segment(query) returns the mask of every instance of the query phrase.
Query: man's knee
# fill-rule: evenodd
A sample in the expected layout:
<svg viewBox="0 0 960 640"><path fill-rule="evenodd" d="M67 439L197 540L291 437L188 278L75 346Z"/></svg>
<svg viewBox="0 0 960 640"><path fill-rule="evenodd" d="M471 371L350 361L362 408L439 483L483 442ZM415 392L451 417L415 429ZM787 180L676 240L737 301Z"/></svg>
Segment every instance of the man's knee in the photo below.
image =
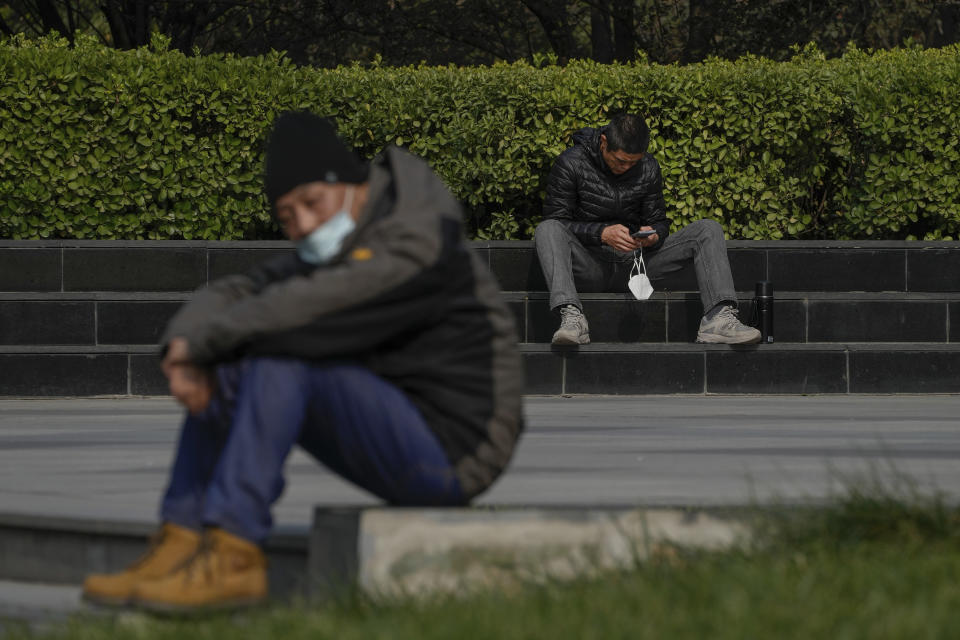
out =
<svg viewBox="0 0 960 640"><path fill-rule="evenodd" d="M277 383L289 385L305 380L309 372L309 366L306 361L294 358L287 358L263 356L251 356L231 363L218 366L218 375L221 387L232 387L234 392L238 392L244 380L252 382L254 389L271 388Z"/></svg>
<svg viewBox="0 0 960 640"><path fill-rule="evenodd" d="M541 222L535 229L534 238L535 244L541 246L554 240L560 238L565 238L570 235L564 224L557 220L549 219Z"/></svg>
<svg viewBox="0 0 960 640"><path fill-rule="evenodd" d="M701 219L691 223L688 227L702 237L706 237L724 239L724 234L722 226L714 220L710 219Z"/></svg>

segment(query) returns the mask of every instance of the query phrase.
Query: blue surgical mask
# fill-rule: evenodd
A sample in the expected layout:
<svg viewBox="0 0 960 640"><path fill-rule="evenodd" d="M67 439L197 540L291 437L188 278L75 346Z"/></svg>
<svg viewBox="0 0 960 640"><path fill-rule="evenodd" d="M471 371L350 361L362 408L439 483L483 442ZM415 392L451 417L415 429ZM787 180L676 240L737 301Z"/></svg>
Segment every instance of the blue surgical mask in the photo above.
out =
<svg viewBox="0 0 960 640"><path fill-rule="evenodd" d="M342 207L326 222L297 242L296 249L299 256L305 262L316 265L323 264L332 259L339 251L345 238L355 229L356 225L350 211L352 204L355 186L351 185L347 190Z"/></svg>

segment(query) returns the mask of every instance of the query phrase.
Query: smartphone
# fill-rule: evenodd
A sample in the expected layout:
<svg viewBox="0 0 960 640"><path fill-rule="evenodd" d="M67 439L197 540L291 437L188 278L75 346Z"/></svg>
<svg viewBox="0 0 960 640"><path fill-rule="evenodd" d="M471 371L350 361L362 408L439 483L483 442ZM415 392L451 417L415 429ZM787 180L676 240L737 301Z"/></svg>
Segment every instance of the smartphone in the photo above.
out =
<svg viewBox="0 0 960 640"><path fill-rule="evenodd" d="M631 234L631 238L645 238L650 236L656 234L656 230L641 230Z"/></svg>

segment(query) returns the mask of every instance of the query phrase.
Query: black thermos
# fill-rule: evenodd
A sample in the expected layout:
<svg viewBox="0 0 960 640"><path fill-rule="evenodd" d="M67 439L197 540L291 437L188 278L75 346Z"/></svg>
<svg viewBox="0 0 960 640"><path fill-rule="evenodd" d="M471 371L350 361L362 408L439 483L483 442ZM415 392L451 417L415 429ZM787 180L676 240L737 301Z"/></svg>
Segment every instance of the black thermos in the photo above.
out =
<svg viewBox="0 0 960 640"><path fill-rule="evenodd" d="M761 343L774 343L774 334L773 330L774 322L774 295L773 286L770 281L757 281L755 291L755 306L757 317L757 327L761 332Z"/></svg>

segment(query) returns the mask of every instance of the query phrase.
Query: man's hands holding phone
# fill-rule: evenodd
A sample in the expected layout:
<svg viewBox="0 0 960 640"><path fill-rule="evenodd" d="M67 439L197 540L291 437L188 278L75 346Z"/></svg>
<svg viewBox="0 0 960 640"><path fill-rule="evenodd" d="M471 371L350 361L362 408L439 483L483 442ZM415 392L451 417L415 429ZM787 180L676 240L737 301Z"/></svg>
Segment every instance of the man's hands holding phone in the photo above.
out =
<svg viewBox="0 0 960 640"><path fill-rule="evenodd" d="M631 235L629 230L626 226L619 224L607 226L602 232L601 237L602 243L620 251L629 252L644 247L648 247L654 244L659 240L659 236L651 227L647 226L641 227L640 231L652 231L653 233L645 237L635 237Z"/></svg>
<svg viewBox="0 0 960 640"><path fill-rule="evenodd" d="M186 339L181 337L175 337L170 341L164 358L161 364L162 371L168 379L171 395L191 413L196 414L206 409L212 396L213 390L212 380L208 370L191 362L188 343Z"/></svg>

